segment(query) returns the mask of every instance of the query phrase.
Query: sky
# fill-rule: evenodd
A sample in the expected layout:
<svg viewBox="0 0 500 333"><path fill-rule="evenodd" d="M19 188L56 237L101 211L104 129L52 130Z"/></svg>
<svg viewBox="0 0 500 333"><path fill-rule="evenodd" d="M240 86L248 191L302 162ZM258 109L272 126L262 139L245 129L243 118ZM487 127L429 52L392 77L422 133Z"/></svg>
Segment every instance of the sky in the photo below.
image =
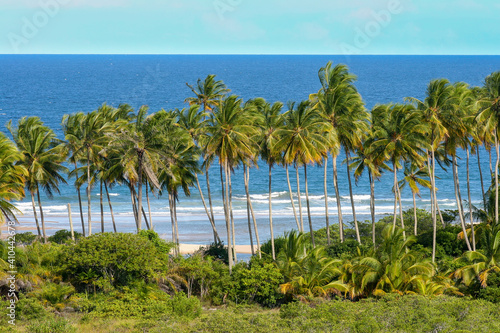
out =
<svg viewBox="0 0 500 333"><path fill-rule="evenodd" d="M500 55L500 27L498 23L500 4L497 0L132 0L0 0L0 54L329 54L471 54Z"/></svg>

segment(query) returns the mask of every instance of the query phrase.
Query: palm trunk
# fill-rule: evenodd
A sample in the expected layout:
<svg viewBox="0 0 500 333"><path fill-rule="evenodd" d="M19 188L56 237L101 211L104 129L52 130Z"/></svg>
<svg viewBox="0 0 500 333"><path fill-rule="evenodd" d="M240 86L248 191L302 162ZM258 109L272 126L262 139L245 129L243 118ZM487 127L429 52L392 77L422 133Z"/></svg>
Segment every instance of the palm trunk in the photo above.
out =
<svg viewBox="0 0 500 333"><path fill-rule="evenodd" d="M312 223L310 208L310 204L308 192L308 188L307 171L307 164L304 164L305 187L306 200L308 216L309 228L310 229L311 239L313 247L315 247L315 243L314 234Z"/></svg>
<svg viewBox="0 0 500 333"><path fill-rule="evenodd" d="M200 186L198 177L196 173L195 174L196 184L199 191L202 202L206 213L209 220L211 224L215 243L220 243L221 241L218 234L214 221L210 213L207 208L203 193Z"/></svg>
<svg viewBox="0 0 500 333"><path fill-rule="evenodd" d="M104 233L104 216L103 199L103 182L101 178L100 183L100 208L101 226L101 232Z"/></svg>
<svg viewBox="0 0 500 333"><path fill-rule="evenodd" d="M488 150L489 158L489 166L490 172L491 184L493 181L493 172L492 163L492 159L491 146Z"/></svg>
<svg viewBox="0 0 500 333"><path fill-rule="evenodd" d="M255 234L257 245L257 249L259 257L260 258L262 257L260 247L260 240L258 230L258 228L252 204L249 192L249 188L250 170L251 169L247 168L246 183L246 188L247 202L250 208L251 216L252 214L253 223Z"/></svg>
<svg viewBox="0 0 500 333"><path fill-rule="evenodd" d="M457 204L457 208L459 212L459 216L465 240L469 251L472 251L469 240L467 235L465 222L463 216L461 209L461 206L459 200L457 185L457 180L458 176L456 170L456 157L457 156L453 155L452 165L454 182L455 192L455 196Z"/></svg>
<svg viewBox="0 0 500 333"><path fill-rule="evenodd" d="M104 186L108 201L113 227L114 232L116 233L117 231L114 215L113 208L111 202L109 193L108 189L107 184L108 183L104 182Z"/></svg>
<svg viewBox="0 0 500 333"><path fill-rule="evenodd" d="M376 224L375 219L375 194L374 187L375 183L374 181L374 177L372 177L371 172L368 173L370 184L370 208L372 223L372 238L373 246L375 246L376 242L376 232L375 228Z"/></svg>
<svg viewBox="0 0 500 333"><path fill-rule="evenodd" d="M272 167L270 163L269 165L269 170L268 174L269 180L268 178L269 192L268 204L269 208L269 224L270 228L271 246L272 257L274 261L276 258L275 253L274 234L273 230L272 211L272 196L271 198L272 190Z"/></svg>
<svg viewBox="0 0 500 333"><path fill-rule="evenodd" d="M480 146L478 146L477 149L477 154L478 166L481 184L482 194L483 204L483 206L486 210L486 200L484 184L482 170L481 166L480 153Z"/></svg>
<svg viewBox="0 0 500 333"><path fill-rule="evenodd" d="M327 240L327 244L330 245L330 228L329 223L328 204L328 199L327 180L327 167L328 159L326 156L324 159L324 187L325 207L325 218L326 226Z"/></svg>
<svg viewBox="0 0 500 333"><path fill-rule="evenodd" d="M350 169L349 165L350 157L349 151L345 148L347 164L346 162L348 179L350 197L354 223L356 235L357 240L359 244L361 244L361 240L360 235L358 222L356 216L355 206L353 197L352 182L350 174Z"/></svg>
<svg viewBox="0 0 500 333"><path fill-rule="evenodd" d="M285 163L285 167L286 171L287 181L289 192L291 203L295 220L297 225L298 231L300 231L300 226L298 218L296 211L295 205L294 201L291 187L289 174L288 165L289 164Z"/></svg>
<svg viewBox="0 0 500 333"><path fill-rule="evenodd" d="M394 203L393 222L393 227L396 227L397 216L397 212L398 194L398 188L397 173L396 162L393 161L393 168L394 182L393 186L394 198Z"/></svg>
<svg viewBox="0 0 500 333"><path fill-rule="evenodd" d="M437 200L437 195L436 197L435 192L433 196L433 188L432 185L430 189L431 195L431 206L433 206L435 210L439 215L443 228L445 227L445 223L440 210L439 207ZM431 160L428 154L427 152L428 168L429 175L432 184L433 180L435 185L435 178L434 174L432 170L434 164L433 160L431 163Z"/></svg>
<svg viewBox="0 0 500 333"><path fill-rule="evenodd" d="M467 146L466 151L467 155L465 156L467 157L466 161L467 173L466 171L467 177L467 188L468 194L469 208L470 222L471 226L472 242L472 251L476 251L475 237L474 230L473 218L472 207L471 199L470 184L469 160L470 159L469 154L469 149Z"/></svg>
<svg viewBox="0 0 500 333"><path fill-rule="evenodd" d="M138 183L137 185L138 189L137 194L138 192L138 207L137 205L138 213L138 221L137 223L138 227L138 231L140 232L142 228L142 222L140 210L142 209L142 186L143 188L142 179L142 158L143 157L139 156L138 160Z"/></svg>
<svg viewBox="0 0 500 333"><path fill-rule="evenodd" d="M496 130L495 131L495 139L496 157L496 161L494 173L495 177L495 222L498 226L499 218L499 205L498 201L499 197L498 178L498 171L500 160L500 149L499 145L498 134Z"/></svg>
<svg viewBox="0 0 500 333"><path fill-rule="evenodd" d="M434 175L435 167L435 154L434 149L431 149L431 168L430 172L431 184L431 208L432 212L431 212L433 224L433 232L432 255L432 262L435 263L436 249L437 226L437 218L436 214L437 206L437 201L435 183L435 173Z"/></svg>
<svg viewBox="0 0 500 333"><path fill-rule="evenodd" d="M229 188L229 198L228 196L229 204L229 208L231 224L232 236L233 253L234 257L234 263L237 263L237 257L235 239L235 225L233 213L232 200L232 189L231 174L231 170L232 169L228 168L228 176L227 180Z"/></svg>
<svg viewBox="0 0 500 333"><path fill-rule="evenodd" d="M243 165L244 171L244 183L247 201L246 209L247 211L247 219L249 235L250 244L251 248L251 253L253 257L255 254L253 242L252 232L251 219L249 196L248 184L247 175L248 169L246 165L245 164Z"/></svg>
<svg viewBox="0 0 500 333"><path fill-rule="evenodd" d="M42 207L40 195L38 187L37 188L36 193L37 191L37 196L39 208L41 221L42 227L42 232L45 244L46 242L47 244L47 238L45 224L43 212L43 207Z"/></svg>
<svg viewBox="0 0 500 333"><path fill-rule="evenodd" d="M39 223L37 216L37 214L35 202L34 195L33 191L30 191L31 195L32 205L35 221L37 229L38 235L38 237L42 237L42 235Z"/></svg>
<svg viewBox="0 0 500 333"><path fill-rule="evenodd" d="M146 226L147 230L151 230L150 223L149 225L148 219L145 212L144 207L141 207L139 213L139 208L137 208L137 213L140 214L142 213L142 215L141 215L144 219ZM139 198L137 193L134 188L133 191L136 202L138 202L138 200Z"/></svg>
<svg viewBox="0 0 500 333"><path fill-rule="evenodd" d="M304 232L303 216L302 211L302 206L300 190L300 180L298 166L299 165L295 164L296 173L297 183L297 191L298 201L299 211L300 223L300 227L299 231L302 232Z"/></svg>
<svg viewBox="0 0 500 333"><path fill-rule="evenodd" d="M401 222L401 226L403 231L403 237L405 241L406 239L406 234L404 221L403 216L402 204L401 199L401 192L398 185L397 192L398 194L399 210Z"/></svg>
<svg viewBox="0 0 500 333"><path fill-rule="evenodd" d="M153 224L151 210L149 195L149 188L147 178L145 181L146 196L148 209L148 213L149 219L150 229L153 230Z"/></svg>
<svg viewBox="0 0 500 333"><path fill-rule="evenodd" d="M215 222L213 210L212 200L210 187L209 174L209 166L207 162L206 167L205 174L206 176L207 190L210 212L211 219L213 222L215 226ZM220 238L218 238L219 240L220 242Z"/></svg>
<svg viewBox="0 0 500 333"><path fill-rule="evenodd" d="M169 203L170 216L172 228L172 241L175 245L175 237L176 234L174 216L172 198L172 194L169 193L168 195ZM177 256L178 254L178 248L176 244L174 248L174 255Z"/></svg>
<svg viewBox="0 0 500 333"><path fill-rule="evenodd" d="M134 193L133 190L133 186L131 185L129 185L130 194L131 196L131 200L133 211L134 218L136 223L136 227L138 230L137 219L137 210Z"/></svg>
<svg viewBox="0 0 500 333"><path fill-rule="evenodd" d="M176 215L177 196L175 195L173 195L173 210L175 226L176 238L176 242L177 246L179 249L180 250L179 230L178 224L177 213Z"/></svg>
<svg viewBox="0 0 500 333"><path fill-rule="evenodd" d="M439 215L441 223L442 223L442 227L445 228L446 224L445 226L444 218L443 217L440 209L439 206L437 199L437 195L435 201L435 202L437 214Z"/></svg>
<svg viewBox="0 0 500 333"><path fill-rule="evenodd" d="M414 235L417 236L418 232L418 228L417 213L416 200L415 196L416 196L414 191L412 190L413 203L414 213Z"/></svg>
<svg viewBox="0 0 500 333"><path fill-rule="evenodd" d="M86 235L85 230L85 226L83 212L81 194L81 189L79 185L77 188L77 192L79 204L79 208L81 221L82 227L82 234L84 238ZM75 174L77 181L78 179L77 164L75 163L74 162L75 168Z"/></svg>
<svg viewBox="0 0 500 333"><path fill-rule="evenodd" d="M88 209L88 233L89 237L92 233L91 214L91 188L90 167L90 150L91 149L87 148L87 189Z"/></svg>
<svg viewBox="0 0 500 333"><path fill-rule="evenodd" d="M222 163L220 166L221 185L222 189L222 195L224 211L225 220L226 224L227 240L228 253L229 269L229 273L232 274L233 258L232 252L231 233L231 228L228 209L228 202L226 193L229 191L228 187L227 182L224 181L223 173L227 180L227 163L225 163L223 168Z"/></svg>
<svg viewBox="0 0 500 333"><path fill-rule="evenodd" d="M455 165L456 173L456 185L459 199L460 207L462 213L462 217L465 222L465 211L463 207L463 200L461 194L460 183L459 179L458 166L458 161Z"/></svg>
<svg viewBox="0 0 500 333"><path fill-rule="evenodd" d="M338 215L340 240L342 244L344 241L343 220L341 208L340 196L339 192L337 174L337 162L336 164L337 157L332 155L333 165L333 181L335 190L337 205Z"/></svg>

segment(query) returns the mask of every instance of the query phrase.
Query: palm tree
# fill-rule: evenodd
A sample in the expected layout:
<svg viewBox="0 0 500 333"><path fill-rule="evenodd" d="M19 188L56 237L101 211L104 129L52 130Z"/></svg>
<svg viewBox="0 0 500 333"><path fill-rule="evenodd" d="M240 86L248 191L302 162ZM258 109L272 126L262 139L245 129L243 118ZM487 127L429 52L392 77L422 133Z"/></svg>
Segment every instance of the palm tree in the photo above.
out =
<svg viewBox="0 0 500 333"><path fill-rule="evenodd" d="M341 241L344 241L341 206L338 188L336 159L339 152L339 144L343 147L346 155L346 160L351 203L356 234L358 242L361 242L357 220L352 190L352 185L349 166L350 164L350 153L360 146L364 136L368 129L368 124L369 114L367 113L362 100L354 85L357 76L350 74L346 65L339 64L332 68L332 63L328 62L326 66L321 68L318 74L322 87L318 93L310 96L316 109L317 107L335 132L330 138L330 143L329 150L332 155L334 172L334 185L336 193L339 219Z"/></svg>
<svg viewBox="0 0 500 333"><path fill-rule="evenodd" d="M25 177L28 176L27 170L21 165L15 165L21 160L23 156L12 142L0 131L0 226L11 220L17 221L16 215L14 215L20 211L10 202L21 200L25 194L24 188L25 184Z"/></svg>
<svg viewBox="0 0 500 333"><path fill-rule="evenodd" d="M324 122L322 117L315 109L311 108L309 101L302 101L295 110L293 103L291 110L285 114L285 126L277 131L276 135L280 138L276 145L276 150L284 152L283 158L285 163L295 163L296 167L304 165L305 187L307 208L310 233L313 246L315 246L314 234L312 224L308 191L307 164L320 163L329 149L328 144L329 144L326 133L331 130L330 124Z"/></svg>
<svg viewBox="0 0 500 333"><path fill-rule="evenodd" d="M411 160L420 165L424 162L423 149L426 145L425 139L426 127L421 121L411 105L393 104L376 106L374 112L384 115L380 119L374 126L374 130L372 147L381 160L387 160L391 162L394 175L394 211L393 224L395 227L396 221L396 207L399 200L401 222L404 236L404 227L397 174L397 170L402 167L401 162Z"/></svg>
<svg viewBox="0 0 500 333"><path fill-rule="evenodd" d="M500 143L498 130L500 126L499 122L500 116L500 71L493 73L486 77L482 90L482 95L479 101L480 110L477 116L480 122L484 122L485 130L493 133L496 152L496 161L494 173L495 189L495 221L498 225L499 219L499 210L498 203L499 197L498 174L498 170L500 162Z"/></svg>
<svg viewBox="0 0 500 333"><path fill-rule="evenodd" d="M62 164L64 162L66 155L62 145L58 144L55 133L43 124L39 117L24 117L19 120L16 128L13 127L11 121L8 122L7 127L11 134L19 150L24 156L18 163L25 167L28 173L26 184L31 195L33 210L40 237L40 230L37 219L34 198L35 192L37 196L42 226L42 233L46 242L47 240L43 210L40 195L40 186L50 199L53 195L53 192L59 193L59 182L66 183L60 172L68 171Z"/></svg>
<svg viewBox="0 0 500 333"><path fill-rule="evenodd" d="M231 171L237 161L252 158L255 145L255 143L252 139L257 133L252 120L243 110L241 103L241 99L234 95L228 97L220 102L219 106L215 107L210 115L209 122L206 133L202 139L202 144L206 149L206 154L210 158L217 155L221 171L221 182L223 189L223 195L224 209L228 242L229 264L231 271L233 264L233 252L231 240L231 232L232 224L229 217L232 213L229 187L231 180Z"/></svg>

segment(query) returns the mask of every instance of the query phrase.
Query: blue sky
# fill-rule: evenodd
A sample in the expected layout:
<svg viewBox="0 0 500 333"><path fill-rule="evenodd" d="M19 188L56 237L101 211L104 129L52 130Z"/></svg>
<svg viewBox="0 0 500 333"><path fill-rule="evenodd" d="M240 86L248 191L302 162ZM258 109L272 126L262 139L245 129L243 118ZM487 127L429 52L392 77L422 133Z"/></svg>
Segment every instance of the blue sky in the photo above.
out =
<svg viewBox="0 0 500 333"><path fill-rule="evenodd" d="M0 0L0 53L55 54L59 53L84 54L317 54L500 54L500 30L498 23L500 4L497 0L265 0Z"/></svg>

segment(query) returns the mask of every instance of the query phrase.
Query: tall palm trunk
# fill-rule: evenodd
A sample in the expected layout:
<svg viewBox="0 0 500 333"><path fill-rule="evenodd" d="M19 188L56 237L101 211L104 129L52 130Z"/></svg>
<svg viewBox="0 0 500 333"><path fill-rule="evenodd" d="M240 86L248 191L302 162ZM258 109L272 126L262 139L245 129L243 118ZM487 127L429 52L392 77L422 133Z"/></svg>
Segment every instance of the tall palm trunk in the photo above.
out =
<svg viewBox="0 0 500 333"><path fill-rule="evenodd" d="M37 196L39 208L41 221L42 227L42 232L45 244L47 242L47 238L45 224L43 212L43 207L42 207L40 195L38 187L37 188L36 193L37 191Z"/></svg>
<svg viewBox="0 0 500 333"><path fill-rule="evenodd" d="M211 193L210 187L209 174L209 166L207 162L206 166L205 171L207 187L207 193L209 204L211 220L213 221L215 227L215 222L213 208ZM218 238L219 240L220 242L220 238Z"/></svg>
<svg viewBox="0 0 500 333"><path fill-rule="evenodd" d="M272 166L270 162L269 164L269 169L268 174L269 180L268 178L269 192L268 204L269 208L269 224L270 228L271 246L272 257L274 261L276 258L275 253L274 234L273 230L272 209L272 196L271 198L272 190Z"/></svg>
<svg viewBox="0 0 500 333"><path fill-rule="evenodd" d="M149 222L151 230L153 230L153 225L151 209L149 195L149 190L148 181L146 177L145 183L146 195L148 210Z"/></svg>
<svg viewBox="0 0 500 333"><path fill-rule="evenodd" d="M108 183L104 182L104 186L108 201L113 227L114 232L116 233L117 231L114 215L112 204L110 198L109 192L108 189L107 184Z"/></svg>
<svg viewBox="0 0 500 333"><path fill-rule="evenodd" d="M433 189L432 185L430 189L431 195L431 206L434 206L435 211L439 214L440 220L444 229L445 223L443 218L437 201L437 197L435 193L433 194L434 188L435 190L435 185ZM435 176L432 170L433 170L434 160L431 161L427 151L428 170L430 179L431 179L431 184L434 180L434 185L435 183ZM436 218L437 220L437 215Z"/></svg>
<svg viewBox="0 0 500 333"><path fill-rule="evenodd" d="M348 149L346 148L345 150L347 163L346 163L348 179L350 197L352 210L355 229L356 235L357 240L359 244L361 244L361 240L360 235L358 222L356 216L355 206L353 197L352 182L350 174L350 168L349 164L350 160L350 155Z"/></svg>
<svg viewBox="0 0 500 333"><path fill-rule="evenodd" d="M103 182L101 178L100 183L100 209L101 227L101 232L104 233L104 216L103 199Z"/></svg>
<svg viewBox="0 0 500 333"><path fill-rule="evenodd" d="M453 155L452 164L454 182L455 192L455 196L457 204L457 208L459 212L459 216L465 240L469 251L473 250L472 249L469 240L467 236L466 227L465 223L461 209L461 206L459 200L457 185L457 180L458 176L456 170L456 157L457 156Z"/></svg>
<svg viewBox="0 0 500 333"><path fill-rule="evenodd" d="M467 147L466 150L467 155L465 156L467 157L466 162L467 172L466 170L467 178L467 189L468 193L469 209L470 221L471 227L472 243L472 247L473 251L476 251L475 237L474 230L473 216L472 209L471 197L470 186L470 180L469 161L470 157L469 156L469 147Z"/></svg>
<svg viewBox="0 0 500 333"><path fill-rule="evenodd" d="M497 130L495 130L495 134L494 136L495 140L496 156L496 161L494 173L495 177L495 222L498 226L499 218L499 205L498 201L499 197L498 178L498 171L500 160L500 146L499 148L500 143L499 142Z"/></svg>
<svg viewBox="0 0 500 333"><path fill-rule="evenodd" d="M431 150L431 168L430 172L431 186L431 207L432 213L431 211L433 226L433 231L432 254L432 261L434 264L436 255L437 225L437 218L436 214L437 206L437 200L435 182L435 156L434 147Z"/></svg>
<svg viewBox="0 0 500 333"><path fill-rule="evenodd" d="M329 223L328 204L328 200L327 179L327 169L328 157L324 157L324 187L325 207L325 218L326 226L327 240L327 244L330 245L330 228Z"/></svg>
<svg viewBox="0 0 500 333"><path fill-rule="evenodd" d="M490 183L494 182L493 181L493 172L492 163L492 159L491 146L488 150L489 158L489 163L490 175L491 181Z"/></svg>
<svg viewBox="0 0 500 333"><path fill-rule="evenodd" d="M137 223L138 227L138 231L140 232L142 228L142 222L140 210L142 209L142 186L143 188L142 179L142 157L139 153L138 160L138 185L137 183L138 191L138 203L137 207L138 211L138 221Z"/></svg>
<svg viewBox="0 0 500 333"><path fill-rule="evenodd" d="M91 214L91 188L90 167L90 150L91 149L87 148L87 189L88 209L88 233L89 237L92 233Z"/></svg>
<svg viewBox="0 0 500 333"><path fill-rule="evenodd" d="M399 209L401 223L401 227L403 231L403 239L406 240L406 234L404 221L403 216L402 204L401 197L401 192L398 185L397 191L398 195Z"/></svg>
<svg viewBox="0 0 500 333"><path fill-rule="evenodd" d="M310 208L310 204L308 190L307 168L307 164L304 164L305 187L306 201L308 216L309 227L311 236L311 239L313 247L315 247L314 231L313 229L311 215Z"/></svg>
<svg viewBox="0 0 500 333"><path fill-rule="evenodd" d="M332 154L333 166L333 181L335 190L337 205L338 215L340 240L342 244L344 241L343 218L342 215L340 197L338 185L337 172L337 157Z"/></svg>
<svg viewBox="0 0 500 333"><path fill-rule="evenodd" d="M394 182L393 186L394 198L394 202L393 221L393 227L396 227L397 215L398 192L398 187L397 172L396 163L397 162L393 161L393 170Z"/></svg>
<svg viewBox="0 0 500 333"><path fill-rule="evenodd" d="M461 194L460 183L459 178L458 167L458 163L457 161L455 165L456 173L456 187L457 189L460 206L460 209L462 213L462 217L465 222L465 211L463 207L463 200Z"/></svg>
<svg viewBox="0 0 500 333"><path fill-rule="evenodd" d="M235 225L233 213L232 200L232 191L231 172L231 168L228 167L228 176L227 180L229 188L229 194L228 198L229 204L230 219L231 223L232 241L234 259L234 263L237 263L237 257L235 239Z"/></svg>
<svg viewBox="0 0 500 333"><path fill-rule="evenodd" d="M129 185L130 194L131 198L131 202L133 210L134 219L136 224L136 229L137 227L137 209L136 207L134 195L132 189L132 185Z"/></svg>
<svg viewBox="0 0 500 333"><path fill-rule="evenodd" d="M300 182L298 166L299 165L295 164L296 173L297 183L297 189L298 203L299 209L300 223L300 227L299 231L302 232L304 232L303 218L302 208L302 204L300 190Z"/></svg>
<svg viewBox="0 0 500 333"><path fill-rule="evenodd" d="M85 229L85 225L84 220L82 203L81 194L81 188L79 185L77 188L77 192L79 204L79 208L81 221L82 227L82 234L84 238L86 236ZM75 169L75 173L76 179L80 178L78 176L77 166L76 162L74 163Z"/></svg>
<svg viewBox="0 0 500 333"><path fill-rule="evenodd" d="M172 197L173 205L173 210L175 226L175 231L176 235L175 235L177 247L178 247L180 251L179 231L177 215L177 209L176 211L177 205L177 195L173 195Z"/></svg>
<svg viewBox="0 0 500 333"><path fill-rule="evenodd" d="M215 243L220 243L221 241L218 234L214 221L209 211L208 210L204 197L203 193L200 186L198 177L196 173L195 174L196 184L199 191L202 202L206 213L212 228Z"/></svg>
<svg viewBox="0 0 500 333"><path fill-rule="evenodd" d="M374 188L375 186L374 177L372 177L370 170L368 173L370 184L370 208L372 223L372 242L375 247L376 242L376 238L375 233L376 235L375 224L375 193Z"/></svg>
<svg viewBox="0 0 500 333"><path fill-rule="evenodd" d="M227 241L228 252L229 270L230 275L232 272L233 261L231 235L231 228L228 209L228 202L226 193L229 191L227 183L224 180L225 177L227 180L227 163L224 163L224 167L220 164L220 175L221 179L222 195L224 211L225 221L226 223Z"/></svg>
<svg viewBox="0 0 500 333"><path fill-rule="evenodd" d="M477 155L478 167L480 177L482 193L483 205L484 208L486 208L486 200L484 184L482 170L481 166L480 153L480 149L479 151L480 146L478 146L476 151Z"/></svg>
<svg viewBox="0 0 500 333"><path fill-rule="evenodd" d="M416 237L418 233L418 229L417 212L416 199L416 195L415 191L412 190L413 205L414 213L414 234Z"/></svg>
<svg viewBox="0 0 500 333"><path fill-rule="evenodd" d="M246 176L245 180L246 182L246 188L245 188L247 199L247 205L249 206L251 215L252 217L255 234L257 245L257 249L259 257L260 258L262 257L260 249L260 241L257 224L253 208L249 192L249 188L250 170L248 167L246 170Z"/></svg>
<svg viewBox="0 0 500 333"><path fill-rule="evenodd" d="M253 257L255 254L253 240L252 234L251 217L250 209L249 196L248 184L247 175L248 169L247 171L247 167L244 163L243 167L244 169L244 183L247 201L246 209L247 211L247 219L249 235L250 244L251 248L251 253Z"/></svg>
<svg viewBox="0 0 500 333"><path fill-rule="evenodd" d="M174 216L172 198L172 194L170 193L168 193L169 204L170 216L172 228L172 241L175 245L174 250L174 255L177 256L178 254L178 248L176 243L175 242L175 236L176 234Z"/></svg>
<svg viewBox="0 0 500 333"><path fill-rule="evenodd" d="M301 230L300 225L296 211L295 205L292 192L289 174L288 165L289 164L285 163L286 174L288 187L290 198L294 216L297 226L297 230L299 231Z"/></svg>
<svg viewBox="0 0 500 333"><path fill-rule="evenodd" d="M37 216L36 205L35 206L34 192L32 191L30 191L32 204L33 211L36 225L38 234L38 237L41 237L42 235L39 223Z"/></svg>

